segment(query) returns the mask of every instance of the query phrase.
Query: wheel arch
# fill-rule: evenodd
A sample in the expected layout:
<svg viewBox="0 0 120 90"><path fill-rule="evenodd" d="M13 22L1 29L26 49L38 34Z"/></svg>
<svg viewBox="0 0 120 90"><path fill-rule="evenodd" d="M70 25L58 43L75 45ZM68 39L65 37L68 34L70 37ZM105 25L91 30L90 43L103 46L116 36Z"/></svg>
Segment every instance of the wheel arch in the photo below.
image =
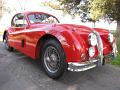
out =
<svg viewBox="0 0 120 90"><path fill-rule="evenodd" d="M3 41L4 43L6 33L8 32L6 31L4 31L3 36Z"/></svg>
<svg viewBox="0 0 120 90"><path fill-rule="evenodd" d="M40 57L39 56L41 55L39 55L41 51L42 46L45 42L45 41L49 39L53 39L57 41L61 46L63 48L61 43L56 36L55 36L51 34L46 34L42 36L38 41L36 47L36 53L35 51L36 55L35 53L37 61ZM64 49L62 50L64 51ZM66 53L64 53L64 54L65 54ZM66 56L65 57L66 59Z"/></svg>

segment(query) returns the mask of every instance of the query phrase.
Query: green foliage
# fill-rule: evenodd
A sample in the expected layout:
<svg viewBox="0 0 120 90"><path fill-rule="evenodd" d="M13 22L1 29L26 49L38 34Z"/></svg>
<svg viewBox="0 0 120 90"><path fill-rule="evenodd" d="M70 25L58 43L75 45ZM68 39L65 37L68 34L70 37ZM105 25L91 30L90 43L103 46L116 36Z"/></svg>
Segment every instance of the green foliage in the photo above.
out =
<svg viewBox="0 0 120 90"><path fill-rule="evenodd" d="M120 0L91 0L90 7L90 14L91 18L94 18L92 19L97 20L102 17L107 17L112 20L118 20L116 21L120 20L120 12L119 14L120 10Z"/></svg>
<svg viewBox="0 0 120 90"><path fill-rule="evenodd" d="M64 12L68 13L69 14L74 17L75 15L79 15L82 20L82 21L86 21L86 20L88 16L89 10L89 6L88 8L89 4L89 0L58 0L61 4L63 7Z"/></svg>
<svg viewBox="0 0 120 90"><path fill-rule="evenodd" d="M97 20L101 18L101 17L110 18L108 19L113 20L120 21L120 0L56 0L59 1L62 6L63 4L63 10L68 13L72 15L80 15L80 18L85 19L87 18L85 17L90 17L94 20Z"/></svg>
<svg viewBox="0 0 120 90"><path fill-rule="evenodd" d="M64 8L64 12L68 13L72 15L75 14L76 10L78 13L79 9L78 11L79 7L78 5L81 3L79 2L81 1L77 0L58 0L63 7ZM80 1L78 2L77 2L75 1ZM76 14L77 14L77 13L76 12Z"/></svg>
<svg viewBox="0 0 120 90"><path fill-rule="evenodd" d="M120 55L118 55L116 59L112 61L111 62L112 65L115 65L120 66Z"/></svg>
<svg viewBox="0 0 120 90"><path fill-rule="evenodd" d="M70 14L73 18L77 15L79 15L83 22L84 21L85 23L85 19L86 20L88 16L89 10L88 11L89 7L88 8L89 4L89 0L53 0L55 1L51 0L53 1L46 1L40 4L43 6L48 6L54 9L59 10L63 10L64 12L65 13Z"/></svg>
<svg viewBox="0 0 120 90"><path fill-rule="evenodd" d="M44 6L48 6L56 10L62 10L62 8L60 2L56 1L47 1L43 2L39 5Z"/></svg>

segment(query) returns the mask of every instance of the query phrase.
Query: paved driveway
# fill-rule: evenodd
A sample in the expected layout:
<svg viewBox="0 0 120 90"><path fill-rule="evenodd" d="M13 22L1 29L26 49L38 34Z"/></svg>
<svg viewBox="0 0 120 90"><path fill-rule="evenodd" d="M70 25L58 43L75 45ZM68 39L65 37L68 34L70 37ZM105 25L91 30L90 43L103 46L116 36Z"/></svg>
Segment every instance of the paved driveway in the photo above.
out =
<svg viewBox="0 0 120 90"><path fill-rule="evenodd" d="M0 90L120 90L120 68L115 67L110 65L105 65L107 66L101 67L101 66L90 70L88 71L76 73L70 72L66 72L63 77L58 80L53 80L45 75L38 63L34 61L28 57L16 51L12 52L10 52L6 51L4 47L2 42L0 42Z"/></svg>

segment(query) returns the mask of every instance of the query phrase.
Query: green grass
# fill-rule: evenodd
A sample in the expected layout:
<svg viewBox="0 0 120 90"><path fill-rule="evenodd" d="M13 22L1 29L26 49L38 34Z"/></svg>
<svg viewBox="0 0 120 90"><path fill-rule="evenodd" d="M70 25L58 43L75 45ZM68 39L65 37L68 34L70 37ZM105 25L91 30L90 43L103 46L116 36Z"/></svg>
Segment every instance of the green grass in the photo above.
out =
<svg viewBox="0 0 120 90"><path fill-rule="evenodd" d="M112 66L113 65L120 66L120 36L119 39L117 36L116 38L117 46L118 54L116 58L114 59L116 60L111 61ZM115 30L111 30L111 32L115 37Z"/></svg>
<svg viewBox="0 0 120 90"><path fill-rule="evenodd" d="M114 65L120 66L120 37L118 38L117 39L117 46L118 54L115 60L111 61L111 64Z"/></svg>
<svg viewBox="0 0 120 90"><path fill-rule="evenodd" d="M111 61L112 66L113 65L120 66L120 55L118 55L115 60Z"/></svg>
<svg viewBox="0 0 120 90"><path fill-rule="evenodd" d="M120 37L119 38L118 37L116 41L117 43L118 54L120 55Z"/></svg>

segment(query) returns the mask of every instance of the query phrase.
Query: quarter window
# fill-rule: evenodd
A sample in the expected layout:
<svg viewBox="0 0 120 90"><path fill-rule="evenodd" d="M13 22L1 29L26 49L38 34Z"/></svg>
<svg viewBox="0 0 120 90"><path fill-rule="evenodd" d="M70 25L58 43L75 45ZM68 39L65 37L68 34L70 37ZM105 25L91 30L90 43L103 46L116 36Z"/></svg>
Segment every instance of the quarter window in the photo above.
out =
<svg viewBox="0 0 120 90"><path fill-rule="evenodd" d="M20 14L15 15L12 20L11 25L15 27L25 27L25 26L27 23L23 14L20 13Z"/></svg>

